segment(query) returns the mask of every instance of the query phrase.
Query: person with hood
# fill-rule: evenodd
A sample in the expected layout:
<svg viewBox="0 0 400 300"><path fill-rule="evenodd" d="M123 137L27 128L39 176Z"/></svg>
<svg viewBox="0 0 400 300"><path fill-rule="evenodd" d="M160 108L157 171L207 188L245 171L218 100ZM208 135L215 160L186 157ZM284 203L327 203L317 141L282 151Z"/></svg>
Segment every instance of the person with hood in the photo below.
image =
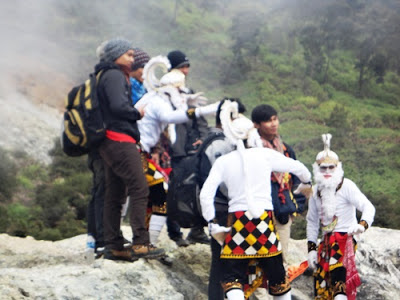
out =
<svg viewBox="0 0 400 300"><path fill-rule="evenodd" d="M97 87L97 92L106 130L106 137L99 147L99 152L104 164L105 178L104 223L104 233L105 247L104 258L114 260L121 260L132 261L139 258L157 258L165 253L162 249L158 249L150 243L149 234L145 222L148 195L149 191L143 169L138 145L140 138L137 122L143 115L143 111L139 111L133 106L130 92L129 75L134 58L134 49L129 41L121 38L116 38L103 42L97 49L97 55L101 61L94 67L96 75L101 72ZM126 200L126 192L131 198L129 217L133 235L132 246L128 249L124 249L124 240L120 233L121 209Z"/></svg>
<svg viewBox="0 0 400 300"><path fill-rule="evenodd" d="M245 117L237 115L237 109L232 108L232 112L226 112L238 116L235 120L222 123L226 135L238 149L218 158L213 165L209 175L200 192L200 202L204 219L208 221L210 233L221 245L221 258L223 274L222 284L226 297L230 300L244 299L244 285L247 281L247 270L250 259L256 260L268 279L269 293L277 300L291 299L290 285L283 265L281 244L272 220L273 210L270 181L272 172L289 172L295 174L306 185L310 185L311 174L301 162L289 158L274 150L267 148L253 148L245 149L243 140L249 139L250 131L254 131L253 123ZM226 186L228 193L228 210L229 214L226 226L219 225L216 214L214 199L217 190L222 182Z"/></svg>
<svg viewBox="0 0 400 300"><path fill-rule="evenodd" d="M313 188L313 193L309 201L307 217L308 263L310 268L314 271L314 283L315 299L351 300L356 299L356 289L361 283L356 269L354 251L360 234L372 225L375 214L375 208L354 182L344 176L342 165L337 154L330 149L330 143L332 135L328 133L321 136L324 143L324 150L319 152L313 165L314 180L316 184ZM356 211L361 212L360 222L357 222ZM318 238L321 230L322 237L318 246Z"/></svg>

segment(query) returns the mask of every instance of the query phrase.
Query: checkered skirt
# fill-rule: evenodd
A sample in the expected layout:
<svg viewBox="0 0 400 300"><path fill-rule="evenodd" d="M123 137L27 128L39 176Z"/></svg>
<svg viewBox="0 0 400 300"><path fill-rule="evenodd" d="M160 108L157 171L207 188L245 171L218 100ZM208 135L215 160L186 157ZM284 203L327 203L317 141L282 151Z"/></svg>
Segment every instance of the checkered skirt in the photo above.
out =
<svg viewBox="0 0 400 300"><path fill-rule="evenodd" d="M259 258L270 257L278 255L282 252L281 244L272 219L272 211L264 211L263 215L259 218L252 218L251 214L247 211L237 211L232 214L232 230L226 237L221 252L221 258L232 259L240 259Z"/></svg>

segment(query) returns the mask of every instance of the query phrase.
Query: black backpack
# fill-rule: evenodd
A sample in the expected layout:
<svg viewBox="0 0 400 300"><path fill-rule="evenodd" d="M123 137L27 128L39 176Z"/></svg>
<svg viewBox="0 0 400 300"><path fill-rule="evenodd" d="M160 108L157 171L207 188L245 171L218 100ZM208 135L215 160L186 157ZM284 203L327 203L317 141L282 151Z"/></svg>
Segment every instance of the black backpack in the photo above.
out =
<svg viewBox="0 0 400 300"><path fill-rule="evenodd" d="M180 226L184 228L190 228L198 226L205 226L207 223L202 216L199 195L201 187L206 179L211 168L211 164L205 152L208 146L214 141L220 139L224 139L224 135L221 133L210 133L208 135L194 155L183 158L179 167L173 169L170 179L170 182L167 195L168 215L171 219L177 221Z"/></svg>
<svg viewBox="0 0 400 300"><path fill-rule="evenodd" d="M89 79L84 83L71 89L65 100L65 105L66 111L64 112L63 119L61 137L61 147L66 154L73 157L80 156L88 153L94 147L98 146L105 137L105 130L97 93L97 84L103 71L100 71L97 76L93 73L89 74Z"/></svg>

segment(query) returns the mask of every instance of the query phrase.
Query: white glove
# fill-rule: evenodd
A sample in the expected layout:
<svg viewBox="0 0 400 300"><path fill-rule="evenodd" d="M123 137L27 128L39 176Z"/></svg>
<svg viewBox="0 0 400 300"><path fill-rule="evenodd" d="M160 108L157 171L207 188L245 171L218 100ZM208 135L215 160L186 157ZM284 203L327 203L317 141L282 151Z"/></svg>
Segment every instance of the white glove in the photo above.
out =
<svg viewBox="0 0 400 300"><path fill-rule="evenodd" d="M313 271L315 271L317 267L317 251L315 250L311 250L308 254L308 264L309 268Z"/></svg>
<svg viewBox="0 0 400 300"><path fill-rule="evenodd" d="M206 97L202 96L203 94L203 92L198 92L200 93L186 95L187 103L190 107L191 106L197 107L206 105L208 100Z"/></svg>
<svg viewBox="0 0 400 300"><path fill-rule="evenodd" d="M363 233L365 230L364 226L363 226L359 224L357 224L350 226L350 228L348 230L348 234L351 235L357 235Z"/></svg>
<svg viewBox="0 0 400 300"><path fill-rule="evenodd" d="M225 238L227 234L231 229L230 227L225 227L215 223L209 223L209 231L213 238L222 246L224 242Z"/></svg>
<svg viewBox="0 0 400 300"><path fill-rule="evenodd" d="M213 103L206 106L198 107L195 109L195 113L196 117L206 116L207 115L211 114L215 114L218 108L220 101Z"/></svg>
<svg viewBox="0 0 400 300"><path fill-rule="evenodd" d="M310 183L300 183L296 189L293 193L296 194L303 194L308 200L312 194L313 190L312 189L312 184Z"/></svg>

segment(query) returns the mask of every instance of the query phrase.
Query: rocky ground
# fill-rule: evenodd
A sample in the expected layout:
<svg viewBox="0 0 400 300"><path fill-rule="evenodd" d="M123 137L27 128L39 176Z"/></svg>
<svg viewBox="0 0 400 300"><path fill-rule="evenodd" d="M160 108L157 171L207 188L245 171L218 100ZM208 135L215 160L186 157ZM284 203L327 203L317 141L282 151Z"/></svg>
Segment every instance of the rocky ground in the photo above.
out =
<svg viewBox="0 0 400 300"><path fill-rule="evenodd" d="M0 235L0 299L149 299L182 299L195 300L206 299L210 255L209 246L196 244L185 248L179 248L169 239L163 230L159 246L164 247L173 261L173 265L169 267L156 260L141 259L133 263L119 262L99 259L92 265L87 264L84 259L85 234L65 240L55 242L45 241L37 241L32 238L22 238L12 237L5 234ZM400 237L400 231L373 227L364 234L357 253L357 264L363 284L359 290L358 299L397 299L400 292L400 251L398 241ZM293 299L302 300L312 299L312 277L302 275L293 282ZM290 264L297 264L306 258L306 241L291 240L289 259ZM129 237L130 231L126 225L123 229L125 236Z"/></svg>

